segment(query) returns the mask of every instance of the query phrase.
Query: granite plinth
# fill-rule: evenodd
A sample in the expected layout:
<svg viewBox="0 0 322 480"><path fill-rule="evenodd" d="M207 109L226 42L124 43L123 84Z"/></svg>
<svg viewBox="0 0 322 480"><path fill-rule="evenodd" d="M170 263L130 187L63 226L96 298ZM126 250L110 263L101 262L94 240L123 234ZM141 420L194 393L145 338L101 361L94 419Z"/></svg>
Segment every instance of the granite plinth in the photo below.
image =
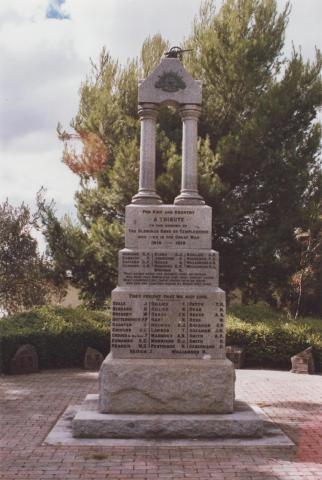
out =
<svg viewBox="0 0 322 480"><path fill-rule="evenodd" d="M211 249L212 238L211 233L212 218L210 206L168 205L151 206L133 205L126 206L125 233L125 247L131 249Z"/></svg>
<svg viewBox="0 0 322 480"><path fill-rule="evenodd" d="M167 414L205 414L226 413L233 412L235 375L233 364L228 360L213 360L207 359L189 360L179 359L175 361L166 359L116 359L110 353L103 362L100 372L100 398L99 409L102 413Z"/></svg>
<svg viewBox="0 0 322 480"><path fill-rule="evenodd" d="M154 414L106 414L97 412L98 395L88 395L84 403L75 416L72 423L73 436L80 438L171 438L175 439L194 438L202 438L206 439L217 438L260 438L263 434L263 416L257 413L254 409L244 402L236 402L234 413L214 415L205 414L201 415L169 414L158 415Z"/></svg>

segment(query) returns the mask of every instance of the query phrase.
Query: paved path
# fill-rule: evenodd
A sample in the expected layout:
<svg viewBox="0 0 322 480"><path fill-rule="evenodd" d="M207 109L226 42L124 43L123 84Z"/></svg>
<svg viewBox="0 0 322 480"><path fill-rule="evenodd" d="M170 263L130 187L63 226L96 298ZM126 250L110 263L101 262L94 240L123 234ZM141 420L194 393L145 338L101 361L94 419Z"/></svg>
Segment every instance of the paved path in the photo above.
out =
<svg viewBox="0 0 322 480"><path fill-rule="evenodd" d="M261 405L269 417L278 423L284 431L297 445L290 447L221 447L216 448L184 447L101 447L43 446L42 442L57 419L68 405L81 402L87 393L97 393L97 374L74 370L56 370L25 376L0 376L0 480L125 480L129 479L144 480L294 480L322 480L322 376L295 375L287 372L246 370L237 371L237 398Z"/></svg>

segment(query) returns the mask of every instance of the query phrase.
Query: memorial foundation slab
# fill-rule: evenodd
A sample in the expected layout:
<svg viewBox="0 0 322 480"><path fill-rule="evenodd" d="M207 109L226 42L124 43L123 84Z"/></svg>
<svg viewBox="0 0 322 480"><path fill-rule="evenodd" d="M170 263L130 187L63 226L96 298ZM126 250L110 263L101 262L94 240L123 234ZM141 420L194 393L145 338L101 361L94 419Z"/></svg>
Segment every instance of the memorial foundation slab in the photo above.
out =
<svg viewBox="0 0 322 480"><path fill-rule="evenodd" d="M263 436L263 417L247 404L242 402L237 403L234 413L228 414L164 414L160 415L154 414L126 414L122 415L112 414L102 414L97 411L98 395L88 395L82 407L76 414L73 420L74 437L83 438L156 438L173 439L195 438L203 439L226 438L258 438Z"/></svg>

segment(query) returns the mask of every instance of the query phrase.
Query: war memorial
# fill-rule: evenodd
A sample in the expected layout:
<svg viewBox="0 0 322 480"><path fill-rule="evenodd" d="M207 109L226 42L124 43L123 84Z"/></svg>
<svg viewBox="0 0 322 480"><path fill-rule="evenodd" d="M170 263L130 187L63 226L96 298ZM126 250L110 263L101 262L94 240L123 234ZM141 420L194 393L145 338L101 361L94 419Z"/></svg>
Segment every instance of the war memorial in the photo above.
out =
<svg viewBox="0 0 322 480"><path fill-rule="evenodd" d="M225 356L225 292L219 288L219 254L212 249L212 212L198 192L197 179L197 139L198 121L202 106L202 84L187 72L180 61L180 50L171 49L147 78L139 83L139 112L141 123L140 167L139 190L126 208L125 221L125 248L119 252L118 285L112 293L112 319L111 350L102 365L99 376L99 395L89 395L73 419L73 437L104 438L207 438L260 437L263 433L263 420L250 405L235 400L235 374L233 365ZM155 188L156 123L160 106L165 104L177 107L182 120L182 170L181 191L172 205L164 205Z"/></svg>

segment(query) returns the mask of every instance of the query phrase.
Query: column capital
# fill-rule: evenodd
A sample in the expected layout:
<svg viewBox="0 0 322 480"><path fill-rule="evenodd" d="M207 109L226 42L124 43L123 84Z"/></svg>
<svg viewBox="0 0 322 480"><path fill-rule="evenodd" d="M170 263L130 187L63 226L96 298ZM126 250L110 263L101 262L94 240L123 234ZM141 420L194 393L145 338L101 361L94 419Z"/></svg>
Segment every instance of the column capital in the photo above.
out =
<svg viewBox="0 0 322 480"><path fill-rule="evenodd" d="M181 106L179 112L182 119L198 119L201 113L201 108L199 105L193 104L186 104Z"/></svg>
<svg viewBox="0 0 322 480"><path fill-rule="evenodd" d="M139 116L141 120L147 118L154 119L156 120L159 111L159 107L158 104L148 103L144 103L146 104L139 104L138 110Z"/></svg>

